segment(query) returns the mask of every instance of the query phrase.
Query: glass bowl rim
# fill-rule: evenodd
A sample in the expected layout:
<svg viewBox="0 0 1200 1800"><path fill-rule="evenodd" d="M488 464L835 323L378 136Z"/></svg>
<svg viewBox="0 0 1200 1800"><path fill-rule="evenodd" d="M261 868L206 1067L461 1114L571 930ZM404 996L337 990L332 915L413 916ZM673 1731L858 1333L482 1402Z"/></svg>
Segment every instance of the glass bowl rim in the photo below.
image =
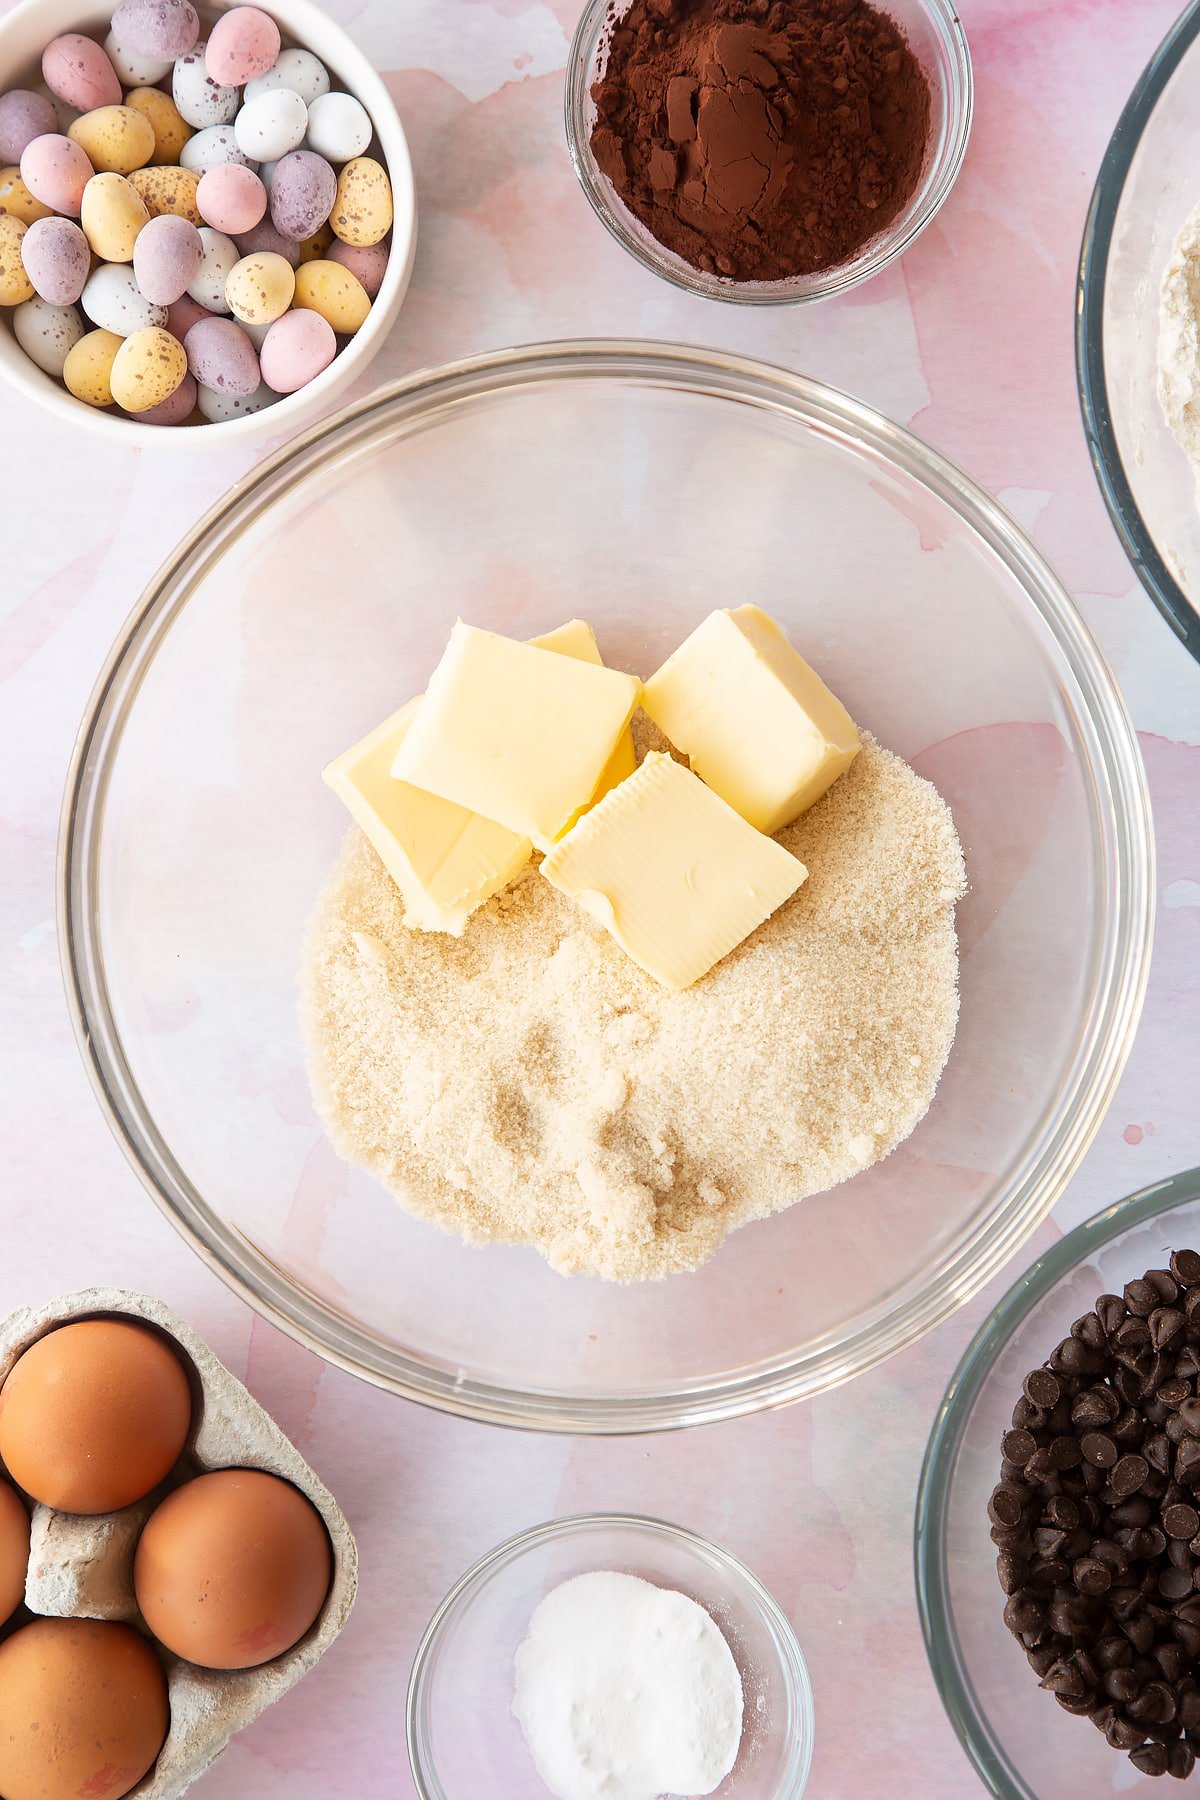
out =
<svg viewBox="0 0 1200 1800"><path fill-rule="evenodd" d="M1028 1314L1067 1272L1129 1229L1200 1196L1200 1166L1164 1178L1115 1201L1068 1232L1030 1265L985 1318L953 1372L938 1410L922 1464L914 1517L914 1568L917 1604L927 1657L941 1701L961 1745L989 1793L999 1800L1037 1800L1029 1789L1014 1784L1003 1753L996 1744L986 1718L960 1668L953 1612L948 1597L944 1563L946 1504L952 1482L955 1461L969 1414L998 1356Z"/></svg>
<svg viewBox="0 0 1200 1800"><path fill-rule="evenodd" d="M1200 661L1200 611L1191 603L1159 551L1144 520L1125 471L1112 422L1103 351L1107 267L1117 216L1129 173L1151 115L1181 61L1200 35L1200 0L1190 0L1139 77L1121 113L1102 160L1086 218L1079 260L1075 332L1077 387L1088 450L1101 495L1127 557L1149 598L1193 657Z"/></svg>
<svg viewBox="0 0 1200 1800"><path fill-rule="evenodd" d="M632 340L571 340L483 354L399 380L334 413L258 463L200 519L151 580L113 644L89 700L67 775L58 845L57 927L68 1008L86 1070L112 1132L147 1191L209 1268L258 1313L323 1359L403 1396L481 1422L588 1435L639 1433L743 1416L824 1391L906 1347L958 1308L1001 1267L1050 1210L1095 1135L1128 1054L1144 997L1153 935L1154 843L1145 773L1123 697L1093 634L1041 554L1007 512L950 461L870 407L809 377L725 352ZM368 431L376 413L411 420L458 400L554 381L619 378L761 408L878 453L883 462L919 482L979 535L1017 583L1059 652L1082 739L1104 917L1090 1008L1059 1090L1055 1113L1007 1180L1007 1204L901 1300L878 1303L845 1330L742 1369L693 1379L666 1393L566 1394L543 1388L512 1388L392 1347L287 1274L259 1246L214 1213L175 1162L128 1066L108 995L97 903L99 854L108 779L125 720L160 643L196 585L242 529L321 462L329 447Z"/></svg>
<svg viewBox="0 0 1200 1800"><path fill-rule="evenodd" d="M427 1786L427 1772L436 1778L436 1770L427 1766L419 1740L419 1714L434 1653L453 1618L486 1586L494 1574L518 1561L529 1551L598 1529L630 1527L664 1539L712 1563L745 1584L759 1616L767 1623L781 1648L781 1665L800 1723L786 1773L791 1785L781 1800L801 1800L810 1773L815 1731L815 1704L808 1667L793 1626L767 1587L743 1561L724 1547L683 1526L652 1515L597 1511L561 1517L520 1531L483 1554L454 1583L438 1605L423 1632L411 1666L405 1709L408 1758L419 1800L443 1800L442 1790Z"/></svg>
<svg viewBox="0 0 1200 1800"><path fill-rule="evenodd" d="M854 266L841 265L809 277L766 283L735 283L693 268L671 254L643 242L627 224L595 168L585 129L586 100L595 52L612 0L589 0L574 31L568 53L564 89L564 118L568 151L578 181L592 209L609 233L643 268L689 294L729 304L759 306L803 305L846 293L882 272L900 258L933 221L955 185L967 150L974 113L974 73L970 49L955 0L916 0L938 33L956 76L948 85L949 117L942 171L906 227L897 231L891 225L878 234L871 254Z"/></svg>

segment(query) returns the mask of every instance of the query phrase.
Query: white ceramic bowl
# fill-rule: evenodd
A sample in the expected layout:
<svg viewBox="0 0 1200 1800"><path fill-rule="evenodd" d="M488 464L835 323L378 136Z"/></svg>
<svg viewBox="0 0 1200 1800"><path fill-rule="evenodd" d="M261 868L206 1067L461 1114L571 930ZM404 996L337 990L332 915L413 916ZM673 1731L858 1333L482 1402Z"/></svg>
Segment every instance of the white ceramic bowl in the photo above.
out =
<svg viewBox="0 0 1200 1800"><path fill-rule="evenodd" d="M322 374L302 389L258 413L225 422L172 427L141 424L121 412L96 409L73 397L57 379L39 369L17 344L6 309L0 309L0 373L22 393L71 425L80 425L126 447L221 448L287 434L335 401L371 361L394 323L410 279L416 244L416 201L411 159L402 124L382 79L347 34L310 0L266 0L265 8L278 22L285 45L310 49L322 60L339 87L355 95L367 109L376 131L373 151L388 169L394 200L392 250L383 283L365 323ZM0 91L41 83L40 60L45 45L62 32L79 31L103 41L118 0L23 0L0 24ZM227 6L219 3L200 7L202 33Z"/></svg>

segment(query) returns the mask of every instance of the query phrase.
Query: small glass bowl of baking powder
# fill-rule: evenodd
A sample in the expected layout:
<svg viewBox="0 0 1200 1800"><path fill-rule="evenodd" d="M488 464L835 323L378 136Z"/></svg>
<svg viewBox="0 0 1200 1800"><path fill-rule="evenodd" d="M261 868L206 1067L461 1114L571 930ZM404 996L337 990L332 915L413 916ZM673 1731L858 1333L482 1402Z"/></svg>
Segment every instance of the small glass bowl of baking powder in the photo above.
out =
<svg viewBox="0 0 1200 1800"><path fill-rule="evenodd" d="M596 159L591 140L598 113L591 90L606 66L613 19L623 13L628 0L588 0L570 48L566 73L565 114L568 145L577 176L594 211L613 236L644 267L690 293L707 298L748 305L798 304L840 294L878 274L906 251L937 214L956 180L966 151L973 111L973 74L967 40L953 0L876 0L876 6L899 27L929 82L931 105L930 129L924 161L914 190L889 223L846 261L808 273L771 281L738 280L702 270L663 245L623 202Z"/></svg>
<svg viewBox="0 0 1200 1800"><path fill-rule="evenodd" d="M520 1795L527 1800L544 1791L513 1710L514 1659L538 1602L562 1582L595 1570L624 1572L687 1595L707 1611L726 1639L742 1679L744 1711L741 1744L733 1770L717 1791L721 1800L800 1800L808 1779L814 1736L813 1698L807 1668L790 1623L760 1581L731 1554L681 1527L652 1518L617 1514L590 1514L539 1525L494 1548L463 1575L442 1602L423 1635L413 1666L407 1704L408 1749L415 1786L421 1800L479 1800L480 1795Z"/></svg>

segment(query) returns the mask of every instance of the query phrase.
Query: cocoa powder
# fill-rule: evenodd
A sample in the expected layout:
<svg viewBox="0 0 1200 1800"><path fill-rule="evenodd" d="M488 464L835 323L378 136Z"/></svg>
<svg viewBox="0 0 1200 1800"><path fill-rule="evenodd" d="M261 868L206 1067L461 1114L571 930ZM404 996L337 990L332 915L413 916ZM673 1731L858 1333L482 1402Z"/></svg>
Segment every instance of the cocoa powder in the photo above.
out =
<svg viewBox="0 0 1200 1800"><path fill-rule="evenodd" d="M634 0L610 19L606 63L592 90L597 116L591 138L594 157L625 205L665 247L695 267L738 281L774 281L833 268L852 259L905 206L920 178L930 132L931 100L928 81L898 25L863 0Z"/></svg>

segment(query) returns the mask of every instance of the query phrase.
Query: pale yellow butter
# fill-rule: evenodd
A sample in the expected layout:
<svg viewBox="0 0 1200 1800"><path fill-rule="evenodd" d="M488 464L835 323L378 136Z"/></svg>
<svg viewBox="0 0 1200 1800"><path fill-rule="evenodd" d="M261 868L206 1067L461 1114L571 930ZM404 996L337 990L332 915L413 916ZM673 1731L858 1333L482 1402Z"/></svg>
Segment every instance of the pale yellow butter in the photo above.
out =
<svg viewBox="0 0 1200 1800"><path fill-rule="evenodd" d="M860 748L859 732L847 711L790 643L778 624L755 605L713 612L645 684L642 706L701 778L751 824L767 834L777 832L816 802L849 766Z"/></svg>
<svg viewBox="0 0 1200 1800"><path fill-rule="evenodd" d="M423 703L393 762L392 776L492 819L547 850L590 803L640 699L641 683L632 676L465 625L460 620L430 681Z"/></svg>
<svg viewBox="0 0 1200 1800"><path fill-rule="evenodd" d="M604 666L592 626L583 620L573 619L550 632L528 640L532 645L599 666ZM626 727L593 795L593 803L634 772L638 764L631 728Z"/></svg>
<svg viewBox="0 0 1200 1800"><path fill-rule="evenodd" d="M778 844L754 829L695 775L667 755L650 754L637 771L584 816L542 862L542 874L601 923L639 966L666 986L678 991L689 987L740 944L800 887L808 875L803 864Z"/></svg>

